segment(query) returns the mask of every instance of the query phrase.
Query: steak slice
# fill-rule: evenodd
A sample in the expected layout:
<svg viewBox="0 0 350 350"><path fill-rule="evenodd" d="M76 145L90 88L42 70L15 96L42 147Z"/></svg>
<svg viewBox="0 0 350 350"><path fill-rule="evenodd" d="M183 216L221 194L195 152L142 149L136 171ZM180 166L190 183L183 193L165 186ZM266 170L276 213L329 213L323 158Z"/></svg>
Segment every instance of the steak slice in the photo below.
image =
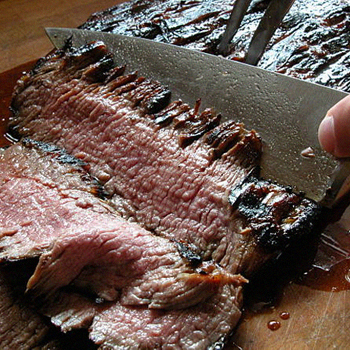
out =
<svg viewBox="0 0 350 350"><path fill-rule="evenodd" d="M0 159L1 173L1 222L2 234L0 238L3 259L10 260L40 256L39 263L34 274L29 281L27 288L40 296L47 298L60 288L72 284L94 293L100 297L109 300L115 300L120 296L121 303L128 305L147 305L151 308L182 308L199 303L218 291L225 284L246 282L242 277L230 275L215 263L191 260L189 248L184 255L185 246L157 237L135 224L123 220L90 192L90 188L81 180L81 173L69 164L60 164L57 160L58 149L54 156L33 148L29 149L18 144L8 148ZM50 174L41 173L48 167L59 169L52 178L56 181L65 176L76 178L71 181L62 179L61 183L50 181ZM89 191L81 190L78 197L74 183L79 183L80 187L88 187ZM25 215L19 215L25 208ZM30 171L31 164L35 164Z"/></svg>
<svg viewBox="0 0 350 350"><path fill-rule="evenodd" d="M38 309L65 332L73 329L90 327L91 339L105 349L113 343L113 348L136 347L178 346L178 339L173 339L176 326L189 340L195 332L195 327L201 327L202 333L196 337L198 343L194 348L202 349L228 334L239 320L242 301L242 284L247 281L239 275L233 275L212 261L202 261L186 243L172 241L152 234L134 223L127 222L95 194L103 192L84 170L84 163L75 159L56 147L27 139L0 152L1 179L0 183L2 200L0 208L2 259L10 261L36 257L40 258L35 270L27 285L27 293L36 300ZM137 328L136 319L147 321L148 325L143 331L142 339L132 336ZM132 317L134 321L124 325L124 317ZM222 313L218 300L228 312ZM194 321L200 309L202 317ZM106 333L105 326L107 321L110 329ZM113 321L108 317L114 315Z"/></svg>
<svg viewBox="0 0 350 350"><path fill-rule="evenodd" d="M53 241L67 230L67 222L73 227L77 225L84 225L90 219L82 217L77 219L75 216L79 210L83 213L86 209L98 215L111 213L111 209L94 195L102 191L97 182L93 180L83 168L83 162L73 158L56 147L24 140L24 146L20 144L13 145L9 148L0 150L0 184L1 188L0 195L0 260L15 260L39 256L45 250L50 248Z"/></svg>
<svg viewBox="0 0 350 350"><path fill-rule="evenodd" d="M120 307L116 306L105 310L95 317L94 321L91 327L91 338L98 344L108 344L105 348L118 349L128 349L133 348L136 340L140 343L142 349L207 349L212 348L221 349L228 334L232 330L231 325L237 323L238 319L237 301L240 297L236 294L239 289L234 290L229 286L225 286L223 293L208 300L208 302L186 309L182 311L176 310L169 314L165 314L162 310L139 309L127 307ZM118 327L111 328L109 325L116 318L123 320ZM118 344L114 341L118 338Z"/></svg>
<svg viewBox="0 0 350 350"><path fill-rule="evenodd" d="M241 314L237 306L242 304L242 296L241 289L226 285L221 293L216 294L205 302L180 310L170 310L152 309L142 306L132 306L122 305L118 302L97 303L88 298L69 291L61 291L49 306L41 306L41 312L51 317L51 321L65 332L82 327L89 327L90 337L96 344L101 345L101 349L127 349L131 348L150 349L207 349L212 346L221 349L225 341L232 330L232 325L237 323Z"/></svg>
<svg viewBox="0 0 350 350"><path fill-rule="evenodd" d="M258 66L268 70L285 74L350 92L349 37L348 32L350 24L350 7L348 2L343 0L299 0L294 3L286 17L273 36ZM132 0L94 14L79 28L97 31L101 31L140 37L181 46L213 54L218 54L216 49L232 9L233 2L226 2L219 0L204 0L200 1L184 0ZM244 61L247 50L255 29L269 4L270 0L253 0L249 9L232 41L227 58Z"/></svg>
<svg viewBox="0 0 350 350"><path fill-rule="evenodd" d="M151 309L141 306L137 307L122 305L118 302L100 304L80 295L70 292L62 291L56 295L56 299L48 306L41 307L41 312L51 317L51 321L65 332L82 327L89 327L90 338L103 349L130 349L134 348L147 349L207 349L211 347L221 349L225 341L232 330L232 325L237 324L241 314L237 306L242 304L242 293L241 288L233 288L227 284L221 293L215 295L204 302L188 308L179 310L171 310Z"/></svg>
<svg viewBox="0 0 350 350"><path fill-rule="evenodd" d="M12 107L14 113L10 121L11 131L21 135L31 136L37 140L55 143L89 164L91 174L103 182L110 196L122 196L131 206L130 214L139 224L161 236L188 244L203 260L213 260L234 274L238 272L248 276L274 255L285 249L291 241L311 232L317 219L318 208L316 204L278 185L249 177L259 163L261 151L261 142L255 131L247 131L241 124L231 121L220 124L220 116L209 109L199 112L199 103L192 108L180 101L169 103L169 92L158 83L125 71L124 67L113 67L111 55L103 43L97 42L75 50L68 44L64 50L55 52L39 61L34 70L22 78L15 89Z"/></svg>
<svg viewBox="0 0 350 350"><path fill-rule="evenodd" d="M119 224L116 229L115 223L108 225L102 218L98 223L98 229L87 233L73 232L60 238L54 245L50 252L42 255L35 273L28 282L27 288L40 296L48 297L62 286L72 285L85 291L92 291L105 300L120 300L121 305L147 305L149 309L157 308L161 309L184 308L200 303L212 295L219 292L222 286L226 284L239 285L247 281L240 276L231 275L218 266L211 262L203 262L194 268L190 263L183 260L173 243L167 241L158 237L142 234L144 230L137 229L131 223Z"/></svg>

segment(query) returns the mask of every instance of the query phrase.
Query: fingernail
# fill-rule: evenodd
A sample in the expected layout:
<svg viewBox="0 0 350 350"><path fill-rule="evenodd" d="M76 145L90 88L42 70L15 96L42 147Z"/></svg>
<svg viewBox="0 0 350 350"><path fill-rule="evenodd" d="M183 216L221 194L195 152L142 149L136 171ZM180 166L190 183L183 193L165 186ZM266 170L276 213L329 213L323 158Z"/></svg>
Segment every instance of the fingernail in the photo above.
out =
<svg viewBox="0 0 350 350"><path fill-rule="evenodd" d="M319 142L326 152L333 153L335 149L336 141L335 136L334 121L334 117L330 115L327 115L322 121L319 126L318 133Z"/></svg>

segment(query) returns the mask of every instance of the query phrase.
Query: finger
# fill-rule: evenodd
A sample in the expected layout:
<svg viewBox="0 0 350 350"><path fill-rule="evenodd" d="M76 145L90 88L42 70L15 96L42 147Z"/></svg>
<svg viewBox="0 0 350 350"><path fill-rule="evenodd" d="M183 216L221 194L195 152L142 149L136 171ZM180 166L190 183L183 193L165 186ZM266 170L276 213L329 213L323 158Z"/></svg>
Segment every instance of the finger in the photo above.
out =
<svg viewBox="0 0 350 350"><path fill-rule="evenodd" d="M350 157L350 95L343 99L331 108L327 113L326 117L322 121L319 126L318 135L319 141L322 147L328 152L332 154L337 157Z"/></svg>

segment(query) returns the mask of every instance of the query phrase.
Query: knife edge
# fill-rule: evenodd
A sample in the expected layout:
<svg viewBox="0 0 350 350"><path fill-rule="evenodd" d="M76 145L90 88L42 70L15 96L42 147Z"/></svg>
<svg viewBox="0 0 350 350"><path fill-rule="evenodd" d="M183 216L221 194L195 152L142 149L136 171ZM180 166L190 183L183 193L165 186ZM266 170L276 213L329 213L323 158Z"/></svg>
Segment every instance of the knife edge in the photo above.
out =
<svg viewBox="0 0 350 350"><path fill-rule="evenodd" d="M73 46L79 46L92 41L102 40L115 55L116 64L126 64L130 70L138 70L141 74L159 81L170 88L175 99L180 98L191 104L201 97L203 107L212 107L222 114L224 119L233 119L244 123L247 127L256 129L261 135L264 142L264 150L261 168L261 176L284 185L291 185L298 191L305 192L306 196L329 207L333 206L346 191L347 178L350 172L350 167L341 167L340 161L325 153L318 144L317 129L320 122L330 107L348 94L340 91L237 62L192 50L144 39L114 34L67 28L46 28L46 32L56 48L62 48L68 38L72 38ZM302 151L309 146L314 150L315 157L307 158L302 156ZM339 169L343 170L339 177Z"/></svg>

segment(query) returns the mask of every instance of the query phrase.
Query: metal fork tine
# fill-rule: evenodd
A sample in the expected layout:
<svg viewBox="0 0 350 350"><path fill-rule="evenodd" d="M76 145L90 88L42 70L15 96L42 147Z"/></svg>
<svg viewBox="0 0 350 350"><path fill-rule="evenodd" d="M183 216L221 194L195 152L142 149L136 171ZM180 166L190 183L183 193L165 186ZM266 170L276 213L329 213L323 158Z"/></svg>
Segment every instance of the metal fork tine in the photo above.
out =
<svg viewBox="0 0 350 350"><path fill-rule="evenodd" d="M272 36L280 24L294 2L296 0L272 0L267 9L256 30L250 43L246 57L245 62L252 65L256 65L260 59L266 47Z"/></svg>
<svg viewBox="0 0 350 350"><path fill-rule="evenodd" d="M271 0L269 5L254 34L249 46L245 61L248 64L256 65L261 57L265 49L273 34L282 21L284 17L291 7L295 0ZM218 52L223 55L227 55L229 50L229 44L233 37L236 33L241 23L243 18L246 13L251 2L251 0L236 0L234 7L232 11L225 31L217 48Z"/></svg>
<svg viewBox="0 0 350 350"><path fill-rule="evenodd" d="M251 2L251 0L236 0L234 7L232 11L224 33L222 38L217 48L219 53L225 55L228 53L229 44L232 39L236 33Z"/></svg>

